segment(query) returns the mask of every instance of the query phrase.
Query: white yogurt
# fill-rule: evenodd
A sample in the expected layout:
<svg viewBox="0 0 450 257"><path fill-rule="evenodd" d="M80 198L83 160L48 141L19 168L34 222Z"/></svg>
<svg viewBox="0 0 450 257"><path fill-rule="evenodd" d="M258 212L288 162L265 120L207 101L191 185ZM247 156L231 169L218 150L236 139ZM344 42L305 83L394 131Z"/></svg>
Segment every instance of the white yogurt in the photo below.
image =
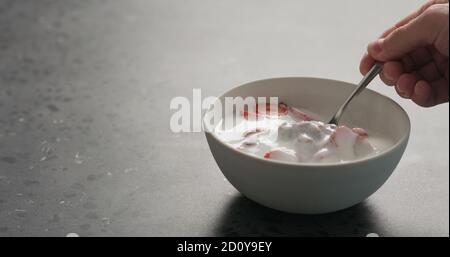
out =
<svg viewBox="0 0 450 257"><path fill-rule="evenodd" d="M214 133L222 141L243 152L267 159L291 162L314 163L327 163L346 162L376 154L393 144L389 140L369 135L365 130L358 128L351 128L324 123L313 119L314 115L310 115L295 108L280 104L279 113L273 115L266 113L245 113L231 117L236 119L236 126L226 130L221 122L215 129Z"/></svg>

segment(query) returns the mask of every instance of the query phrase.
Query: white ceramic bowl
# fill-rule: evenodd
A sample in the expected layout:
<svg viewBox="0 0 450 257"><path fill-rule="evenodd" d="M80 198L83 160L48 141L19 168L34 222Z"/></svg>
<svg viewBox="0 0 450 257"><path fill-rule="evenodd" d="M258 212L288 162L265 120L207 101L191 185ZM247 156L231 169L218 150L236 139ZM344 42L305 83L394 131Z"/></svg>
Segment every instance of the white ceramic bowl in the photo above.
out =
<svg viewBox="0 0 450 257"><path fill-rule="evenodd" d="M263 159L243 153L222 142L213 133L205 132L212 153L218 165L225 176L234 187L247 197L262 205L282 211L293 213L312 214L327 213L350 207L366 199L385 183L401 159L407 144L410 132L410 121L405 111L394 101L382 95L371 90L366 90L359 96L352 101L340 123L364 128L373 133L387 137L393 141L393 145L386 150L377 155L346 163L326 164L316 164L288 163ZM298 108L305 108L318 114L322 117L331 117L333 113L356 86L345 82L324 79L293 77L269 79L248 83L231 90L220 97L218 101L224 101L225 96L260 97L278 96L280 100Z"/></svg>

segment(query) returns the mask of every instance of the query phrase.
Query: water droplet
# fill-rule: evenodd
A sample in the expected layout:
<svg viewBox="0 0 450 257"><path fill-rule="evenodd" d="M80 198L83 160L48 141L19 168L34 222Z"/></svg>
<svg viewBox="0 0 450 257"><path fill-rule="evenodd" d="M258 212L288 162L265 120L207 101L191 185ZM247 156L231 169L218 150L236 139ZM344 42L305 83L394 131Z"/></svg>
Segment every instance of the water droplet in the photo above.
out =
<svg viewBox="0 0 450 257"><path fill-rule="evenodd" d="M84 159L80 154L78 151L75 156L75 163L79 164L83 164L84 163Z"/></svg>
<svg viewBox="0 0 450 257"><path fill-rule="evenodd" d="M68 237L81 237L76 233L69 233L65 236Z"/></svg>

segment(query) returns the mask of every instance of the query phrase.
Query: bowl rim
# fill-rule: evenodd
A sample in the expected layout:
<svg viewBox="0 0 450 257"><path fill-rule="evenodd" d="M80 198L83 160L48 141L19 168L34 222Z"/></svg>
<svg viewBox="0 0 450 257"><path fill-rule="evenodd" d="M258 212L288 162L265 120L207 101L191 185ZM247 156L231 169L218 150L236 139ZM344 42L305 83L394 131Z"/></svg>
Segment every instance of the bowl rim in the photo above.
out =
<svg viewBox="0 0 450 257"><path fill-rule="evenodd" d="M239 155L268 164L286 165L286 166L319 168L320 167L334 167L338 166L341 167L350 166L379 159L393 152L403 145L406 141L407 144L411 130L411 121L406 111L395 101L391 98L383 94L366 87L365 91L367 90L385 99L393 104L406 118L407 132L394 144L380 153L349 161L332 163L313 163L291 162L266 159L246 153L234 148L228 144L220 140L213 132L205 131L205 135L209 135L213 139L226 148L237 153ZM223 93L217 98L218 100L231 92L231 91L244 86L255 83L273 80L284 79L305 79L320 80L335 83L343 83L357 87L352 83L333 79L302 76L291 76L289 77L279 77L267 78L248 82L232 88ZM202 123L204 126L205 119L204 119L208 112L206 112L202 117Z"/></svg>

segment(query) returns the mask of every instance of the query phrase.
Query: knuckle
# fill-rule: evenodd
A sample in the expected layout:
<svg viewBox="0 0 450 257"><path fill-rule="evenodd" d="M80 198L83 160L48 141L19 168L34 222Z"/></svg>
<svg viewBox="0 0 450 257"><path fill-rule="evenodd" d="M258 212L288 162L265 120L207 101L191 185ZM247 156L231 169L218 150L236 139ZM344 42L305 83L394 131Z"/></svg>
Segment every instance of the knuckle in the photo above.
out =
<svg viewBox="0 0 450 257"><path fill-rule="evenodd" d="M423 14L419 17L417 22L421 25L421 31L427 35L427 43L431 44L435 40L444 25L448 24L449 13L448 9L448 5L441 5L437 4L437 5L430 6L427 10L425 10Z"/></svg>
<svg viewBox="0 0 450 257"><path fill-rule="evenodd" d="M391 33L391 35L385 39L385 41L383 45L383 50L388 53L392 53L395 49L393 49L394 45L393 42L397 42L404 37L404 36L407 32L405 27L400 27Z"/></svg>
<svg viewBox="0 0 450 257"><path fill-rule="evenodd" d="M448 5L440 4L436 4L438 5L433 5L431 6L423 12L423 16L422 14L424 20L429 22L433 25L440 24L440 23L448 21L449 9Z"/></svg>

